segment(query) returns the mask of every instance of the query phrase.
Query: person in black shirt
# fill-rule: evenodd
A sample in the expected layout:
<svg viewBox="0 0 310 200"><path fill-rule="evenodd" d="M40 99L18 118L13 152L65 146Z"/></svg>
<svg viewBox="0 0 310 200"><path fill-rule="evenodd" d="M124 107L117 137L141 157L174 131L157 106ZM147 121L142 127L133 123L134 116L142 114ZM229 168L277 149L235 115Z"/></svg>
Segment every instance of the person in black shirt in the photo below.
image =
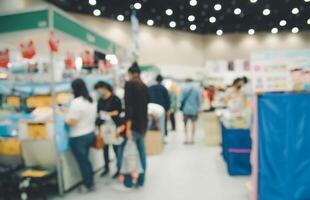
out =
<svg viewBox="0 0 310 200"><path fill-rule="evenodd" d="M120 116L120 115L122 111L122 105L121 101L117 96L113 94L113 90L110 84L107 83L103 81L99 81L95 86L95 90L96 90L99 97L98 103L97 107L98 117L96 121L96 125L99 127L104 124L107 123L100 115L102 115L102 111L105 115L108 115L113 121L117 128L121 126L125 123L124 122ZM107 175L109 173L110 169L109 164L110 160L109 151L109 144L105 144L104 149L104 153L105 169L101 174L102 177ZM113 144L113 148L117 159L117 171L113 178L117 178L119 176L120 166L121 164L119 158L119 145L117 145Z"/></svg>
<svg viewBox="0 0 310 200"><path fill-rule="evenodd" d="M127 138L132 140L136 142L139 153L141 164L144 172L139 175L136 186L139 187L144 185L146 166L146 158L145 145L144 140L147 129L148 119L148 108L149 98L148 89L146 85L142 81L140 77L141 71L137 63L133 63L133 65L129 68L128 73L130 80L126 82L125 87L125 103L126 125L126 134ZM124 185L130 189L133 185L132 178L130 174L125 174Z"/></svg>

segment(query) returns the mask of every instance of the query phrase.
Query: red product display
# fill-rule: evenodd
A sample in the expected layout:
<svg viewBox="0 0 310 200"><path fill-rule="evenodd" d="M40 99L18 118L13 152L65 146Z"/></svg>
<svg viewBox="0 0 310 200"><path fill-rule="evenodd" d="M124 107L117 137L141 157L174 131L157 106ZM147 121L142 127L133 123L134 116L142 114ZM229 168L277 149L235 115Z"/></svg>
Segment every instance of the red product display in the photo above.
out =
<svg viewBox="0 0 310 200"><path fill-rule="evenodd" d="M75 67L75 57L73 53L69 52L67 54L67 58L65 60L65 64L67 69L74 69Z"/></svg>
<svg viewBox="0 0 310 200"><path fill-rule="evenodd" d="M55 32L51 32L50 35L48 42L50 49L52 52L58 52L60 41L60 40L55 38Z"/></svg>
<svg viewBox="0 0 310 200"><path fill-rule="evenodd" d="M9 55L9 49L4 49L6 50L1 50L0 53L0 68L7 68L8 66L9 60L10 62Z"/></svg>
<svg viewBox="0 0 310 200"><path fill-rule="evenodd" d="M30 59L34 57L36 53L33 41L31 40L30 39L28 43L21 43L20 45L21 51L23 58L25 58Z"/></svg>
<svg viewBox="0 0 310 200"><path fill-rule="evenodd" d="M89 50L85 50L82 55L83 65L88 66L90 66L94 64L94 56Z"/></svg>

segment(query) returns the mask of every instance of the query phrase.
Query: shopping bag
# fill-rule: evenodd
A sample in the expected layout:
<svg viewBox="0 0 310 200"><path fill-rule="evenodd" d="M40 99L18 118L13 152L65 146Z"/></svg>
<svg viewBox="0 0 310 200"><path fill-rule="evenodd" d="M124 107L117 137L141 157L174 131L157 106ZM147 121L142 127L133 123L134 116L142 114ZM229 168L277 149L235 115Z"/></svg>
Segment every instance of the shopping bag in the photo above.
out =
<svg viewBox="0 0 310 200"><path fill-rule="evenodd" d="M118 139L116 136L116 127L114 123L112 122L114 121L105 121L105 123L100 127L100 131L105 141L105 144L111 144L115 145L119 144Z"/></svg>
<svg viewBox="0 0 310 200"><path fill-rule="evenodd" d="M144 172L143 171L139 153L137 147L136 142L132 140L128 140L126 143L123 154L123 159L122 163L121 172L123 174L130 174L135 173L139 174Z"/></svg>
<svg viewBox="0 0 310 200"><path fill-rule="evenodd" d="M103 148L105 144L103 137L99 134L96 134L95 140L94 141L92 145L93 148L98 149L98 150L103 149Z"/></svg>

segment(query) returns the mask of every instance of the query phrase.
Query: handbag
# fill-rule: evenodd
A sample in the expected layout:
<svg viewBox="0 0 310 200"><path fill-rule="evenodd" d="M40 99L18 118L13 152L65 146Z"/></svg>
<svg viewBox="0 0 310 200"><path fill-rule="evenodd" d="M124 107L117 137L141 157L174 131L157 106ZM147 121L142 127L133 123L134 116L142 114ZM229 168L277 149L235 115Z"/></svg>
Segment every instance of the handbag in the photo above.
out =
<svg viewBox="0 0 310 200"><path fill-rule="evenodd" d="M193 91L193 88L191 88L188 94L183 100L181 103L180 110L183 111L185 106L187 102L187 101L191 95Z"/></svg>
<svg viewBox="0 0 310 200"><path fill-rule="evenodd" d="M105 144L103 137L99 134L96 134L95 139L92 145L93 148L98 149L98 150L103 149L103 148Z"/></svg>

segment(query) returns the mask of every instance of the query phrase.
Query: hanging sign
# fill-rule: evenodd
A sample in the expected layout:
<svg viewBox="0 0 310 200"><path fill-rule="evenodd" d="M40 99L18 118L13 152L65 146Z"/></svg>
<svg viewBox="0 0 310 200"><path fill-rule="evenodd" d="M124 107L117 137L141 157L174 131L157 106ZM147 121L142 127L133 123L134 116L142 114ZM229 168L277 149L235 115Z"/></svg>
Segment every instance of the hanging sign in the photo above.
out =
<svg viewBox="0 0 310 200"><path fill-rule="evenodd" d="M21 51L23 58L25 58L30 59L34 57L36 53L33 41L31 40L30 39L27 43L25 42L26 43L21 43L20 45Z"/></svg>
<svg viewBox="0 0 310 200"><path fill-rule="evenodd" d="M51 52L58 52L59 44L60 44L60 40L58 39L56 39L55 34L55 32L50 32L50 36L48 42Z"/></svg>

